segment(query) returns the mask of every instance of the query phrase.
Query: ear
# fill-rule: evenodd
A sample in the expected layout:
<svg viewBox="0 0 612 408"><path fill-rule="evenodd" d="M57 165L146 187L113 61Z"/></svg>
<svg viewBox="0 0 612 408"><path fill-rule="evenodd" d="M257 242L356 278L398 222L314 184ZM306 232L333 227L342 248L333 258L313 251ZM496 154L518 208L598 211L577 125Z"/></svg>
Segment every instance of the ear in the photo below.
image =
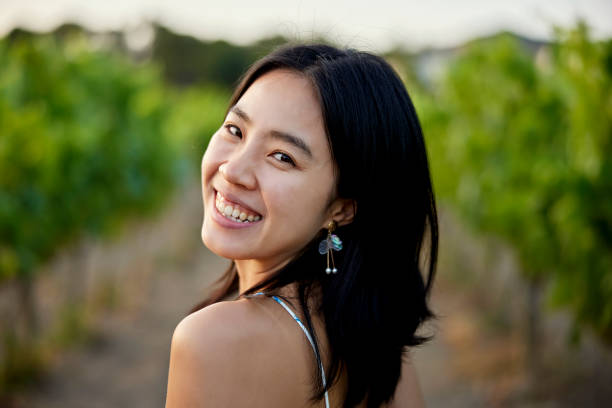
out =
<svg viewBox="0 0 612 408"><path fill-rule="evenodd" d="M323 228L327 228L327 223L332 220L335 220L338 226L346 225L352 222L355 216L357 208L357 204L354 199L336 198L332 204L330 205L329 216Z"/></svg>

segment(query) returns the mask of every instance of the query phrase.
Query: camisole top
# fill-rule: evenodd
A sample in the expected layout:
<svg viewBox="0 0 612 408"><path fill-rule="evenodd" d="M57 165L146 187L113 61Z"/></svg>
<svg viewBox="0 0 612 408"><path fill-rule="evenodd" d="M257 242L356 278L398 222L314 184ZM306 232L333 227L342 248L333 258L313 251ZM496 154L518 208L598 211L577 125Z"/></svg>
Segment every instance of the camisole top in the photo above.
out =
<svg viewBox="0 0 612 408"><path fill-rule="evenodd" d="M315 346L311 335L299 318L278 296L272 295L271 297L285 309L289 313L302 329L310 343L316 356L317 355ZM322 382L325 387L326 385L326 380L323 365L321 360L321 364ZM328 391L325 391L325 404L326 408L330 407L328 395ZM265 295L265 292L258 292L252 295Z"/></svg>

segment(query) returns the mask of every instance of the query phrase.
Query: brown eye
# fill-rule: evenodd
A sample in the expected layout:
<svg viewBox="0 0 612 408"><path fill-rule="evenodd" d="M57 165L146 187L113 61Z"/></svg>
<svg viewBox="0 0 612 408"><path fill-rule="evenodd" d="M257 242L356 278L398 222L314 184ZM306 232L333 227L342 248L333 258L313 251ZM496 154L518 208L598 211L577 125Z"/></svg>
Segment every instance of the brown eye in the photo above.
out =
<svg viewBox="0 0 612 408"><path fill-rule="evenodd" d="M290 164L295 167L295 163L291 158L291 157L284 153L280 152L277 152L273 154L276 155L281 155L285 158L280 160L281 161L285 162L289 164Z"/></svg>
<svg viewBox="0 0 612 408"><path fill-rule="evenodd" d="M228 124L224 126L227 131L231 134L238 137L242 137L240 129L234 125L230 124ZM231 130L234 129L239 133L237 134L235 133Z"/></svg>
<svg viewBox="0 0 612 408"><path fill-rule="evenodd" d="M240 129L236 126L232 124L228 124L224 125L225 130L232 135L237 137L242 138L242 134ZM277 159L282 162L286 163L292 166L292 167L296 167L296 165L293 159L288 155L282 152L277 152L273 153L274 156L278 155L282 155L280 159Z"/></svg>

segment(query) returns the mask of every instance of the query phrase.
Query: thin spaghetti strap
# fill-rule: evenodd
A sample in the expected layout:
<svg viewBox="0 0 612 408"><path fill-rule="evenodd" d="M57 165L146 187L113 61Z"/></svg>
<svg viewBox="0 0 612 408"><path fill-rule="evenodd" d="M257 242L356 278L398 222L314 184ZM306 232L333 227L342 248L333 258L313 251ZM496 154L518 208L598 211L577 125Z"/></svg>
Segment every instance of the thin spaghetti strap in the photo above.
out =
<svg viewBox="0 0 612 408"><path fill-rule="evenodd" d="M310 343L316 356L316 350L315 345L310 333L296 314L285 303L278 297L272 294L272 298L284 308L289 313L302 329ZM326 385L326 379L323 365L322 360L320 365L322 376L322 381L325 388ZM327 389L325 392L325 404L326 408L330 408L328 393ZM265 295L265 292L258 292L250 296Z"/></svg>
<svg viewBox="0 0 612 408"><path fill-rule="evenodd" d="M294 319L299 325L302 329L307 337L316 355L316 349L312 338L310 334L297 315L278 297L273 295L272 298L278 303L285 308ZM321 360L320 368L321 368L323 386L326 387L326 381L324 369L323 365ZM329 402L328 393L326 389L325 394L325 400L326 408L330 408Z"/></svg>

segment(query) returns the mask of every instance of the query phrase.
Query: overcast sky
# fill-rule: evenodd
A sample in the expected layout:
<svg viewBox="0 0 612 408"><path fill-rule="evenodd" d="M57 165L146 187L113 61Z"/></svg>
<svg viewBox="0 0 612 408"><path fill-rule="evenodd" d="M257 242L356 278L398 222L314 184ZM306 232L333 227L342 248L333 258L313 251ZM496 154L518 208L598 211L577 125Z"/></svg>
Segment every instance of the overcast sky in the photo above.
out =
<svg viewBox="0 0 612 408"><path fill-rule="evenodd" d="M552 23L568 27L580 16L587 21L595 38L612 37L612 0L516 0L506 1L484 0L429 0L425 1L399 0L310 0L304 1L272 0L234 0L228 1L182 0L0 0L0 35L4 35L16 26L42 31L49 30L66 21L79 22L95 30L131 28L144 21L156 20L178 32L190 34L203 39L224 39L240 44L246 44L265 35L280 34L296 39L308 40L319 33L343 45L383 52L397 42L415 50L427 46L456 46L468 39L507 29L538 39L550 39Z"/></svg>

